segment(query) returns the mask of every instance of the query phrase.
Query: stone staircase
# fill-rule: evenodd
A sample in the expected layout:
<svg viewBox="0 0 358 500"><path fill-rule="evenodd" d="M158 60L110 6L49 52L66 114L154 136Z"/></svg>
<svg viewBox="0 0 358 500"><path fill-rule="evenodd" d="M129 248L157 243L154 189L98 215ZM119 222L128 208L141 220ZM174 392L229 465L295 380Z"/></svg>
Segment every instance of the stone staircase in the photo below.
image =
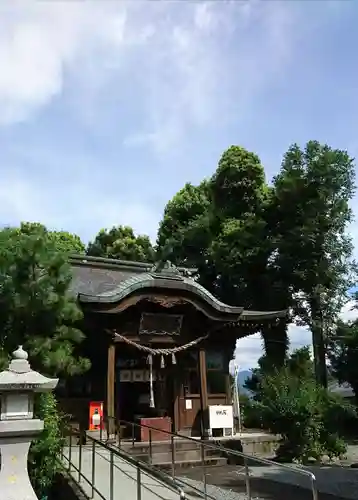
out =
<svg viewBox="0 0 358 500"><path fill-rule="evenodd" d="M175 460L175 466L179 468L190 468L202 466L202 457L201 444L204 444L204 463L208 466L222 466L228 464L241 463L242 459L233 454L237 451L255 457L270 458L274 455L274 451L277 446L278 437L261 432L257 432L253 431L244 433L239 436L213 438L202 441L199 439L186 438L182 432L180 436L174 436ZM129 438L122 438L120 445L121 449L131 455L161 468L172 469L172 449L170 439L159 441L153 440L150 446L149 442L136 441ZM118 443L117 438L114 434L109 437L105 433L93 432L87 432L95 438L105 441L108 445L118 448ZM205 446L205 444L217 445L213 448Z"/></svg>
<svg viewBox="0 0 358 500"><path fill-rule="evenodd" d="M131 455L145 461L150 462L150 452L152 456L151 463L161 468L170 469L172 468L173 453L170 441L153 442L151 446L147 443L137 442L133 443L124 441L120 444L122 449ZM179 468L202 466L202 454L200 442L187 441L183 439L174 439L174 453L175 467L181 467ZM205 465L212 466L225 465L228 461L219 450L207 448L204 448L204 461Z"/></svg>

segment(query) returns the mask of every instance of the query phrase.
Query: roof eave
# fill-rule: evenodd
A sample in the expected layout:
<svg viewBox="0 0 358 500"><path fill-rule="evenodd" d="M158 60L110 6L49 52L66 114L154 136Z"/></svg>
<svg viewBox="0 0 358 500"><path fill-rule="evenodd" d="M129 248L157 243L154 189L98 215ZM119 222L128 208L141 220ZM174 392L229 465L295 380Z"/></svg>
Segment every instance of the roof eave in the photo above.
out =
<svg viewBox="0 0 358 500"><path fill-rule="evenodd" d="M287 309L282 309L284 310L268 311L251 311L243 310L240 320L244 321L257 320L266 320L278 318L288 318L289 316L289 310Z"/></svg>
<svg viewBox="0 0 358 500"><path fill-rule="evenodd" d="M157 276L148 275L141 279L131 283L126 287L113 290L113 291L101 294L79 294L78 299L80 303L108 305L118 303L130 295L144 289L176 290L193 294L215 310L230 317L230 321L239 323L243 321L262 321L288 317L288 310L270 311L247 311L242 307L228 305L221 302L205 289L192 280L186 279L170 279L157 277Z"/></svg>
<svg viewBox="0 0 358 500"><path fill-rule="evenodd" d="M232 321L237 321L241 316L243 311L243 307L232 306L222 303L209 292L192 280L181 280L153 277L149 277L136 282L123 289L113 291L109 293L92 295L82 294L78 294L78 300L83 303L112 304L117 303L130 295L143 289L154 288L164 290L177 290L191 293L200 298L210 306L221 313L227 314L233 316Z"/></svg>

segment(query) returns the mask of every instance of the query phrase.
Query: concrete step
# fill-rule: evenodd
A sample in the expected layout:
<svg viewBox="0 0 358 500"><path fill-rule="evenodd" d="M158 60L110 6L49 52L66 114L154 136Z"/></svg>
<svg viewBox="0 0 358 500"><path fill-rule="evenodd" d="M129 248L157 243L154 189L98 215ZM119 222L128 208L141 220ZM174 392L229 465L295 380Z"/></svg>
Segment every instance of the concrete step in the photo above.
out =
<svg viewBox="0 0 358 500"><path fill-rule="evenodd" d="M202 458L201 451L197 449L195 450L176 450L174 457L175 463L179 464L196 463L201 464ZM167 450L159 452L157 451L153 451L152 458L152 463L155 465L160 465L168 463L172 464L172 452ZM219 452L214 453L216 450L208 450L204 455L204 459L209 463L218 461L218 460L227 462L227 457L225 457ZM150 461L150 456L149 452L142 453L141 451L137 450L127 450L128 453L133 456L144 461Z"/></svg>
<svg viewBox="0 0 358 500"><path fill-rule="evenodd" d="M196 450L186 450L180 451L175 453L175 462L178 463L184 462L201 461L201 455L200 451ZM172 461L172 453L163 452L165 453L154 453L152 457L152 463L157 464L168 463Z"/></svg>
<svg viewBox="0 0 358 500"><path fill-rule="evenodd" d="M125 450L138 452L143 453L149 453L151 447L153 453L171 451L172 447L171 442L153 442L150 447L149 443L135 442L133 447L132 442L121 441L121 448ZM200 441L196 442L184 440L174 440L174 448L176 451L195 450L200 450Z"/></svg>
<svg viewBox="0 0 358 500"><path fill-rule="evenodd" d="M175 465L176 470L181 469L198 468L202 468L203 464L201 460L185 460L187 461L176 462ZM207 457L204 462L204 467L214 467L212 468L218 467L227 466L227 460L222 457ZM162 469L167 470L172 470L172 461L168 462L164 462L156 465Z"/></svg>

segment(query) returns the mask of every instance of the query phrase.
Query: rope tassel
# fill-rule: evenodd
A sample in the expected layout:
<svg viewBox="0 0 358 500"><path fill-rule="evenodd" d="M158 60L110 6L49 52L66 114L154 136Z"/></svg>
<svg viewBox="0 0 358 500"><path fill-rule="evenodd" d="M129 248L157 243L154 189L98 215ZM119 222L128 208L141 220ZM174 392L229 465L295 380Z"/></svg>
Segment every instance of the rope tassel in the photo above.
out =
<svg viewBox="0 0 358 500"><path fill-rule="evenodd" d="M153 355L151 354L149 354L147 359L149 366L149 375L150 395L150 405L149 403L150 408L155 408L154 394L153 381Z"/></svg>
<svg viewBox="0 0 358 500"><path fill-rule="evenodd" d="M172 354L172 364L175 365L176 365L177 361L176 363L176 357L174 351Z"/></svg>
<svg viewBox="0 0 358 500"><path fill-rule="evenodd" d="M161 358L161 368L163 369L165 368L165 364L164 355L162 355Z"/></svg>

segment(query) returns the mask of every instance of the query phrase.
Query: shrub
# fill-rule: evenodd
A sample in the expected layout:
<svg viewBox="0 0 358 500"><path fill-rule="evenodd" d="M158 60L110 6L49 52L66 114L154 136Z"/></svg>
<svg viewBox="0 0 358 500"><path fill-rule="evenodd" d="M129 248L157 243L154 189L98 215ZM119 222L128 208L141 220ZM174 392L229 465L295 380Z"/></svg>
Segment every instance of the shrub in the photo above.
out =
<svg viewBox="0 0 358 500"><path fill-rule="evenodd" d="M277 451L277 455L280 460L306 462L310 459L320 460L325 454L331 458L342 455L346 450L346 446L341 437L337 421L350 412L351 408L322 388L317 386L314 380L310 377L294 377L286 367L275 374L264 376L261 381L261 389L260 400L254 406L257 416L263 423L263 427L281 436L281 444Z"/></svg>
<svg viewBox="0 0 358 500"><path fill-rule="evenodd" d="M357 411L356 407L346 401L338 395L322 389L321 392L321 399L323 419L322 434L321 439L324 444L325 452L331 460L334 456L342 456L346 451L346 444L342 437L348 434L350 429L354 426L356 427L358 422L357 417Z"/></svg>
<svg viewBox="0 0 358 500"><path fill-rule="evenodd" d="M240 409L241 413L242 425L247 429L262 429L264 426L262 419L262 413L259 407L260 403L251 399L244 395L242 397L240 394Z"/></svg>
<svg viewBox="0 0 358 500"><path fill-rule="evenodd" d="M45 393L39 395L36 403L36 417L44 421L44 429L40 435L33 443L30 449L29 456L29 474L33 488L39 498L45 497L53 483L55 477L59 469L59 464L58 460L61 449L63 445L62 429L64 417L59 411L57 407L57 402L53 393Z"/></svg>

